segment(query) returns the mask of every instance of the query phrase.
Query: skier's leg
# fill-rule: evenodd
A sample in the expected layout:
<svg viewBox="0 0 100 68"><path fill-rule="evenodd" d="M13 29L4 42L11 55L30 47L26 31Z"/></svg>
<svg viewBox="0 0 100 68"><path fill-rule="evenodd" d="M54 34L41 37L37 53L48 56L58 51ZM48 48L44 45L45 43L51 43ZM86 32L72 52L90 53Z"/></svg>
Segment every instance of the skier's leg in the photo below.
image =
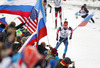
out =
<svg viewBox="0 0 100 68"><path fill-rule="evenodd" d="M47 13L45 8L45 14L47 18Z"/></svg>
<svg viewBox="0 0 100 68"><path fill-rule="evenodd" d="M62 8L60 6L59 12L60 22L62 27Z"/></svg>
<svg viewBox="0 0 100 68"><path fill-rule="evenodd" d="M65 47L64 53L66 54L68 47L68 41L66 41L65 43L64 41Z"/></svg>
<svg viewBox="0 0 100 68"><path fill-rule="evenodd" d="M91 20L94 24L95 23L92 17Z"/></svg>
<svg viewBox="0 0 100 68"><path fill-rule="evenodd" d="M60 43L62 39L61 37L57 43L55 48L58 49L58 47L59 47L61 43Z"/></svg>
<svg viewBox="0 0 100 68"><path fill-rule="evenodd" d="M57 20L58 12L55 7L55 28L57 28Z"/></svg>
<svg viewBox="0 0 100 68"><path fill-rule="evenodd" d="M65 41L64 42L65 47L64 51L63 58L65 58L66 53L68 49L68 40L67 40Z"/></svg>

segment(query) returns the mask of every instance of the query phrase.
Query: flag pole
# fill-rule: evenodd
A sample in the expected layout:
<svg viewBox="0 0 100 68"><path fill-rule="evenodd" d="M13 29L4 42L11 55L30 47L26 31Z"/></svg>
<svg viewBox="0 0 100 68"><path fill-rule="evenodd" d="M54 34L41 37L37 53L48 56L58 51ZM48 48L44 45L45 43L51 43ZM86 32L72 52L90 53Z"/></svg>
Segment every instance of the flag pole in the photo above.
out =
<svg viewBox="0 0 100 68"><path fill-rule="evenodd" d="M50 40L49 42L48 33L47 36L48 43L50 46Z"/></svg>
<svg viewBox="0 0 100 68"><path fill-rule="evenodd" d="M18 52L19 53L21 53L23 49L24 49L28 42L34 34L34 32L26 41L23 45Z"/></svg>
<svg viewBox="0 0 100 68"><path fill-rule="evenodd" d="M17 19L19 17L16 17L13 21Z"/></svg>

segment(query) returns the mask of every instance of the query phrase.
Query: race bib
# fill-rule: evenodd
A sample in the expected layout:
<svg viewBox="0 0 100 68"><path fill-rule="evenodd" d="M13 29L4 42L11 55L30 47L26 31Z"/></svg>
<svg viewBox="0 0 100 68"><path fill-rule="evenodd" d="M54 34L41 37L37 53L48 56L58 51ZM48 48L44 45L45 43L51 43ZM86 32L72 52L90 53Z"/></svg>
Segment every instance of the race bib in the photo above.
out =
<svg viewBox="0 0 100 68"><path fill-rule="evenodd" d="M68 32L61 32L61 36L64 37L68 37Z"/></svg>

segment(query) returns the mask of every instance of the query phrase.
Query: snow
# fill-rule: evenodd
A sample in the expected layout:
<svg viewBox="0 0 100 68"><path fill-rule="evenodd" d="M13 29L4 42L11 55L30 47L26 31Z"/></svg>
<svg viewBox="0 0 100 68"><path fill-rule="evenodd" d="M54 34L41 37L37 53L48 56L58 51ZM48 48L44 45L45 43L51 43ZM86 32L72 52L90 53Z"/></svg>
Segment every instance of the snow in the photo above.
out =
<svg viewBox="0 0 100 68"><path fill-rule="evenodd" d="M76 68L100 68L100 41L100 10L97 10L94 17L93 17L95 21L95 23L91 23L93 22L87 24L87 26L83 27L79 27L74 31L73 35L72 40L69 40L68 50L66 56L66 57L70 57L73 61L75 61L76 64ZM80 8L76 6L70 5L66 5L69 4L76 4L83 5L85 3L89 4L93 6L99 7L100 6L100 2L96 3L90 2L91 1L87 2L83 2L74 0L75 1L69 1L67 2L66 0L66 3L62 3L62 7L63 11L62 10L63 14L62 12L63 21L63 23L66 17L69 23L69 27L70 25L73 29L78 26L77 25L81 23L83 19L80 17L79 16L77 20L75 17L75 13L80 10ZM54 23L55 18L54 11L54 5L53 3L49 3L53 6L52 10L52 13L49 13L49 9L48 7L47 16L47 23L46 23L48 35L44 38L40 40L41 41L39 42L44 41L48 44L49 44L53 47L57 46L56 45L56 33L57 29L54 29L55 23ZM20 22L17 18L15 21L14 19L18 16L5 14L4 16L6 17L6 21L9 23L14 20L18 25ZM64 51L64 46L62 43L58 49L59 56L61 59ZM60 25L60 20L58 16L58 28ZM89 9L90 13L94 11L94 9ZM2 17L1 15L0 13L0 17Z"/></svg>
<svg viewBox="0 0 100 68"><path fill-rule="evenodd" d="M71 40L69 40L68 53L67 51L66 57L69 57L76 62L76 68L100 68L99 61L100 61L99 56L100 58L100 52L99 54L100 48L100 41L99 43L100 37L100 22L99 24L100 20L99 18L100 12L99 10L97 10L94 17L93 17L96 23L95 24L93 23L92 22L87 24L87 26L83 27L79 27L74 31L73 35L73 39ZM63 19L64 17L63 22L66 17L69 23L69 27L70 25L74 30L75 26L76 28L78 24L82 22L83 19L80 17L77 19L76 19L74 14L78 11L79 11L80 8L75 6L75 7L71 5L66 5L66 3L64 3L62 4L63 8L62 14L63 16L62 15ZM53 10L51 11L53 11L50 15L49 11L49 7L48 9L47 22L48 36L50 44L51 45L54 47L55 47L57 41L56 40L56 31L58 30L54 29L54 23L55 25L54 21L55 17L54 19L54 7L53 5ZM62 43L58 49L58 52L61 59L64 51L64 46ZM58 26L60 26L60 20L58 17ZM93 9L89 9L90 11L90 13L94 11Z"/></svg>
<svg viewBox="0 0 100 68"><path fill-rule="evenodd" d="M87 4L88 6L97 7L99 6L100 8L100 1L94 1L96 2L91 1L87 1L83 0L84 1L78 0L69 0L71 1L66 1L66 4L78 5Z"/></svg>

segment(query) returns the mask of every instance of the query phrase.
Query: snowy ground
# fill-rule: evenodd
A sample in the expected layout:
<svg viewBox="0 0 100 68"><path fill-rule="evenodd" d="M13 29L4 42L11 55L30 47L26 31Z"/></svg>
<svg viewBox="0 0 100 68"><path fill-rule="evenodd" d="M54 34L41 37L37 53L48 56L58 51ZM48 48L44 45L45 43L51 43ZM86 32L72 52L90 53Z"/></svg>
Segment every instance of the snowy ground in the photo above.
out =
<svg viewBox="0 0 100 68"><path fill-rule="evenodd" d="M84 1L78 0L72 0L68 1L68 0L65 2L68 4L78 5L87 4L88 6L97 7L99 6L100 8L100 1L94 1L96 2L91 1L87 1L83 0Z"/></svg>
<svg viewBox="0 0 100 68"><path fill-rule="evenodd" d="M66 57L69 57L76 62L76 68L100 68L100 52L99 54L100 50L100 16L99 18L100 14L100 11L98 10L97 10L94 17L93 17L95 21L95 25L94 23L88 23L88 25L84 27L80 27L75 30L73 34L73 39L70 41L69 42L68 51L66 55ZM74 14L78 11L79 11L80 8L78 7L73 6L69 5L68 5L65 3L63 3L63 12L62 10L63 14L62 12L63 22L65 18L67 18L69 23L69 27L70 25L73 29L83 20L80 16L78 19L76 19ZM54 21L55 17L54 19L54 5L52 4L53 7L51 15L49 12L49 8L48 7L47 20L47 24L46 22L48 34L49 43L48 42L47 37L46 37L42 39L41 40L41 41L45 41L48 45L50 43L51 46L52 44L52 47L55 47L57 41L56 40L56 29L54 29L54 23L55 25ZM8 17L6 19L8 23L14 20L14 21L18 23L16 24L18 24L21 22L16 19L15 21L14 19L18 16L6 15L4 16ZM64 50L64 46L62 43L58 49L60 59L61 57L62 59L62 55ZM58 27L60 26L59 17L58 19ZM93 13L93 9L89 9L91 14L92 11ZM2 17L0 14L0 18Z"/></svg>
<svg viewBox="0 0 100 68"><path fill-rule="evenodd" d="M93 17L96 23L95 24L93 23L88 23L88 25L84 27L80 27L75 30L73 34L73 39L70 41L69 42L68 52L67 52L66 56L69 57L76 62L76 68L100 68L100 64L99 66L100 62L99 63L100 59L100 52L99 54L100 48L100 41L99 43L100 37L100 19L98 19L100 15L100 11L98 10L97 10L94 17ZM64 3L63 4L63 10L62 12L64 13L62 13L63 17L62 15L63 19L64 17L63 22L66 17L67 18L69 23L69 27L70 25L73 29L83 20L80 16L78 19L75 19L75 12L77 12L80 8L69 5L71 6L69 6ZM50 15L49 11L49 7L48 10L47 25L48 32L48 36L50 44L54 47L55 47L56 41L56 29L54 29L54 7L52 11L53 11ZM64 46L65 45L61 44L58 50L60 58L62 58L62 55L64 51ZM60 22L59 21L60 21L58 17L58 25L60 26ZM90 13L93 12L93 9L90 9Z"/></svg>

